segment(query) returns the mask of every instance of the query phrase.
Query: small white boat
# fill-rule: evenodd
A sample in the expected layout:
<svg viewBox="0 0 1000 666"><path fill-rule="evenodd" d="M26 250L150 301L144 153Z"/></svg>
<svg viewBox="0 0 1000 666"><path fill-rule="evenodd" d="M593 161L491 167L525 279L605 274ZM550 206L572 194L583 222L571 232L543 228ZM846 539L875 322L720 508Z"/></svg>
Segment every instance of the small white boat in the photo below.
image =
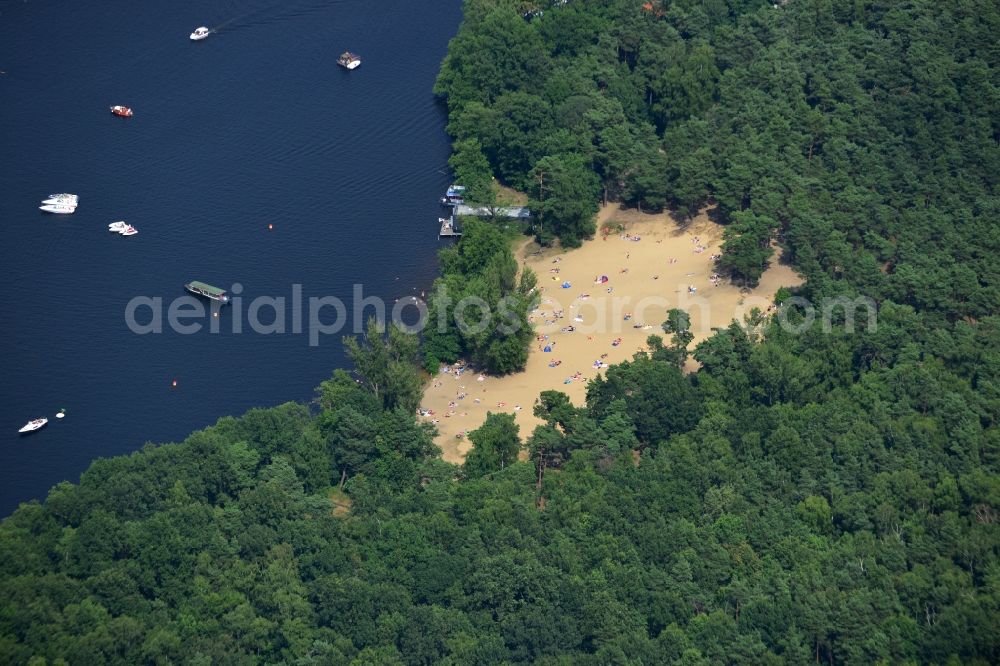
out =
<svg viewBox="0 0 1000 666"><path fill-rule="evenodd" d="M41 418L30 421L19 430L19 433L23 434L35 431L45 426L48 422L48 418Z"/></svg>
<svg viewBox="0 0 1000 666"><path fill-rule="evenodd" d="M207 27L201 26L203 27L198 27L195 31L190 34L190 39L194 41L198 41L206 39L209 35L211 31Z"/></svg>
<svg viewBox="0 0 1000 666"><path fill-rule="evenodd" d="M112 222L108 225L109 231L120 232L124 230L128 225L124 220Z"/></svg>
<svg viewBox="0 0 1000 666"><path fill-rule="evenodd" d="M57 214L71 214L75 212L76 208L76 204L52 204L48 205L43 205L38 208L45 212Z"/></svg>
<svg viewBox="0 0 1000 666"><path fill-rule="evenodd" d="M48 198L69 199L76 200L79 198L78 195L69 193L54 193L48 195Z"/></svg>
<svg viewBox="0 0 1000 666"><path fill-rule="evenodd" d="M51 197L46 199L41 202L44 205L70 205L74 206L78 205L78 198L71 198Z"/></svg>
<svg viewBox="0 0 1000 666"><path fill-rule="evenodd" d="M130 225L126 225L124 228L119 231L120 235L129 236L137 234L139 231Z"/></svg>

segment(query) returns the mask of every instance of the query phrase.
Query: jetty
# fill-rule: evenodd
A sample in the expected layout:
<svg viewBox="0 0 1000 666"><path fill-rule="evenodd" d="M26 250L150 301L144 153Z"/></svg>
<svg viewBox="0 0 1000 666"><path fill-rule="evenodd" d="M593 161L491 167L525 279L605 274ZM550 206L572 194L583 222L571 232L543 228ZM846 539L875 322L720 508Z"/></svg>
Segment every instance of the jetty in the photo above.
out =
<svg viewBox="0 0 1000 666"><path fill-rule="evenodd" d="M462 235L461 231L458 227L454 213L448 218L439 218L438 220L440 224L439 238L446 237L459 237Z"/></svg>

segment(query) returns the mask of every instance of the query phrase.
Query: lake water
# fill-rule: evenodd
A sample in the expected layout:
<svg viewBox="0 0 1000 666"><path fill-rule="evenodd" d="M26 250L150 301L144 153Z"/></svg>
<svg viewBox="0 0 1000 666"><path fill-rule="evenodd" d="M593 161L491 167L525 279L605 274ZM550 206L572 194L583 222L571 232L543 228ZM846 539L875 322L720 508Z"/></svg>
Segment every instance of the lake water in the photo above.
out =
<svg viewBox="0 0 1000 666"><path fill-rule="evenodd" d="M134 2L15 1L0 4L0 212L4 234L0 256L7 287L0 315L3 346L0 374L0 515L7 515L22 501L41 497L59 480L76 480L92 459L127 453L151 442L177 441L225 415L313 396L313 388L345 361L339 335L326 335L312 348L306 333L294 334L289 311L284 335L249 333L247 304L258 295L290 298L299 283L303 298L337 296L352 309L353 284L390 302L425 290L436 276L438 198L448 183L445 111L430 92L437 70L460 20L460 3L289 0ZM136 335L126 325L126 306L135 296L162 297L164 310L192 278L227 289L242 284L243 334L232 333L234 309L223 310L217 332L171 333ZM55 192L79 193L81 205L73 216L50 215L37 210L42 197ZM362 67L350 72L335 65L336 57L347 48L362 56ZM107 232L107 223L124 218L140 231L131 238ZM24 422L45 415L49 426L27 437L16 434ZM219 27L206 41L192 43L187 35L197 26ZM116 118L108 112L112 103L133 107L134 118ZM149 309L139 309L137 319L149 322ZM52 418L63 407L68 418Z"/></svg>

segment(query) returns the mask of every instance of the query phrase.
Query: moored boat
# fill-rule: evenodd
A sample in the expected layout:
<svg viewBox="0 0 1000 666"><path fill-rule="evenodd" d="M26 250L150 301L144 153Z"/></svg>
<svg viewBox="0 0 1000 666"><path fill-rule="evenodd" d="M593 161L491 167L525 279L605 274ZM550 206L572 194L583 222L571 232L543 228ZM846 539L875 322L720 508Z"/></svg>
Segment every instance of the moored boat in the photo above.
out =
<svg viewBox="0 0 1000 666"><path fill-rule="evenodd" d="M74 206L78 205L78 197L74 196L62 196L50 197L40 202L44 205L70 205Z"/></svg>
<svg viewBox="0 0 1000 666"><path fill-rule="evenodd" d="M202 296L219 302L225 304L229 303L229 295L223 290L199 281L193 281L184 285L186 290L194 294Z"/></svg>
<svg viewBox="0 0 1000 666"><path fill-rule="evenodd" d="M453 184L448 187L444 196L440 200L443 205L450 206L462 205L465 203L464 194L466 190L465 186Z"/></svg>
<svg viewBox="0 0 1000 666"><path fill-rule="evenodd" d="M43 427L48 423L48 418L41 418L30 421L25 425L19 429L19 433L24 434L32 432L37 430Z"/></svg>
<svg viewBox="0 0 1000 666"><path fill-rule="evenodd" d="M120 105L115 105L110 107L111 113L117 116L124 117L132 117L133 113L132 108Z"/></svg>
<svg viewBox="0 0 1000 666"><path fill-rule="evenodd" d="M51 204L39 206L39 209L45 212L56 214L71 214L75 212L76 208L75 204Z"/></svg>
<svg viewBox="0 0 1000 666"><path fill-rule="evenodd" d="M352 70L356 68L361 64L361 60L358 55L348 51L346 51L337 59L337 64L346 68L347 69Z"/></svg>
<svg viewBox="0 0 1000 666"><path fill-rule="evenodd" d="M202 26L195 29L190 35L190 39L194 41L198 41L206 39L209 35L211 31L206 27Z"/></svg>
<svg viewBox="0 0 1000 666"><path fill-rule="evenodd" d="M129 225L123 220L113 222L108 225L109 231L120 232L125 229Z"/></svg>
<svg viewBox="0 0 1000 666"><path fill-rule="evenodd" d="M126 225L125 227L119 230L119 234L125 236L129 236L136 235L139 231L131 225Z"/></svg>

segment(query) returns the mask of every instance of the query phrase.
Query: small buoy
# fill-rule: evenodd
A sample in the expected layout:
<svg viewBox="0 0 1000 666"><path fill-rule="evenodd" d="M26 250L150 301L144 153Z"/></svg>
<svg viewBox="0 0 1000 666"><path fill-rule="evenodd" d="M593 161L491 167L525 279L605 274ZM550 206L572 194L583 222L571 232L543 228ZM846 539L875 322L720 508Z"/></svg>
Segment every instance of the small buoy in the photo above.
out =
<svg viewBox="0 0 1000 666"><path fill-rule="evenodd" d="M213 317L218 317L219 315L219 313L217 312L213 312Z"/></svg>
<svg viewBox="0 0 1000 666"><path fill-rule="evenodd" d="M269 223L268 225L268 229L271 230L273 230L273 223Z"/></svg>
<svg viewBox="0 0 1000 666"><path fill-rule="evenodd" d="M177 380L175 378L172 382L172 387L176 388L178 384Z"/></svg>

